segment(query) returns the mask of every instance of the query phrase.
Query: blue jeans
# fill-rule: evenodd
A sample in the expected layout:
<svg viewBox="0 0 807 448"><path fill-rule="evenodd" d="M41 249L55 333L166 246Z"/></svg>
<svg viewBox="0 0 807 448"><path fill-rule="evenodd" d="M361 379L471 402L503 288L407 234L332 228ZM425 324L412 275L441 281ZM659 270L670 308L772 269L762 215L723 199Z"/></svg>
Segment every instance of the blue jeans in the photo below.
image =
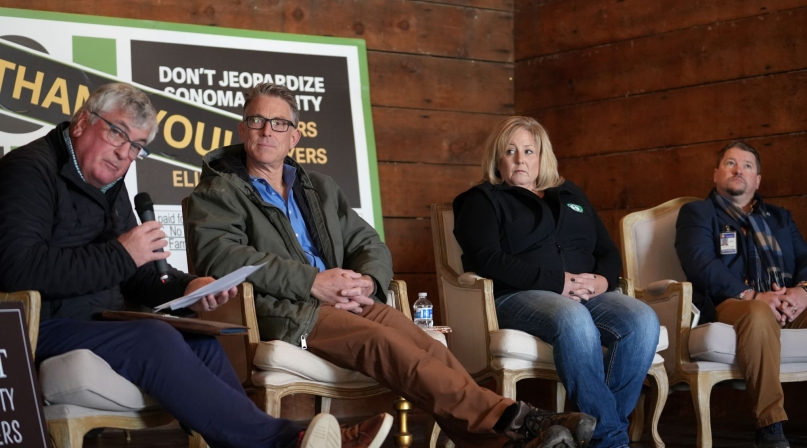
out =
<svg viewBox="0 0 807 448"><path fill-rule="evenodd" d="M287 420L273 418L262 411L248 398L220 344L214 337L182 334L163 322L152 320L118 322L110 321L84 321L69 319L47 320L41 324L36 355L37 362L77 349L89 349L104 360L119 374L155 398L182 424L200 433L212 448L268 447L281 448L294 447L298 435L303 428Z"/></svg>
<svg viewBox="0 0 807 448"><path fill-rule="evenodd" d="M556 369L570 399L580 410L597 418L598 422L591 445L600 448L627 447L629 442L627 431L629 415L635 406L643 383L653 359L659 336L659 322L653 310L641 301L616 292L606 292L586 302L579 303L554 292L531 290L503 296L495 299L500 328L521 330L535 336L552 345ZM602 346L608 349L603 354Z"/></svg>

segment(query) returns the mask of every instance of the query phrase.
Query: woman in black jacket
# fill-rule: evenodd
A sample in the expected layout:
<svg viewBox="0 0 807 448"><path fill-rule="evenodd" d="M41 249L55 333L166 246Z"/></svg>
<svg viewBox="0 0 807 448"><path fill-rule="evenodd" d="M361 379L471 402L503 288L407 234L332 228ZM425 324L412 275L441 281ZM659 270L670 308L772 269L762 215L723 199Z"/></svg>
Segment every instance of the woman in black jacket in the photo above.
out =
<svg viewBox="0 0 807 448"><path fill-rule="evenodd" d="M575 185L559 175L555 156L544 128L531 117L510 117L499 124L487 141L482 160L483 182L454 199L455 235L463 251L463 268L493 280L499 328L525 331L552 345L556 368L570 398L582 412L595 416L599 420L591 444L599 448L628 447L628 417L636 404L643 382L654 356L659 334L659 323L653 311L644 303L615 291L621 266L620 254L584 193Z"/></svg>

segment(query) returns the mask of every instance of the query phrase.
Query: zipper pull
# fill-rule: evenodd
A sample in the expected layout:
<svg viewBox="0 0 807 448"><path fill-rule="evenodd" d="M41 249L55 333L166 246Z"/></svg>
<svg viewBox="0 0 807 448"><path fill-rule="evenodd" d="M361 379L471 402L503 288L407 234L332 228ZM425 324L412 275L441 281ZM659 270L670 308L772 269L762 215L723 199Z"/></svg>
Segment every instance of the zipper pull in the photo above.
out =
<svg viewBox="0 0 807 448"><path fill-rule="evenodd" d="M307 348L307 340L306 342L307 333L301 336L301 348L304 350L308 349Z"/></svg>

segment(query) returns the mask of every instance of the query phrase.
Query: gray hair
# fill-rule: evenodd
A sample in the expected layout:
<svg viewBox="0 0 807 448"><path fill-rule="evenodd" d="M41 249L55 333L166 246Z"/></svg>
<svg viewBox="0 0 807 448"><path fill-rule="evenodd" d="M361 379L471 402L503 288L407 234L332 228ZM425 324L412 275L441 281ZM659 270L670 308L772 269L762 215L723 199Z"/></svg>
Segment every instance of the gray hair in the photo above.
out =
<svg viewBox="0 0 807 448"><path fill-rule="evenodd" d="M296 127L299 121L300 112L294 94L287 88L281 85L270 83L260 83L251 88L246 91L245 100L242 115L245 120L246 111L250 103L259 96L277 97L285 101L289 106L291 110L293 124Z"/></svg>
<svg viewBox="0 0 807 448"><path fill-rule="evenodd" d="M91 94L87 100L71 119L71 127L77 123L79 118L84 111L103 114L115 111L120 111L133 121L132 126L141 129L149 129L149 135L147 143L153 140L158 130L158 124L156 118L157 113L147 95L132 85L125 83L110 83L101 86ZM98 121L96 116L89 114L90 125Z"/></svg>

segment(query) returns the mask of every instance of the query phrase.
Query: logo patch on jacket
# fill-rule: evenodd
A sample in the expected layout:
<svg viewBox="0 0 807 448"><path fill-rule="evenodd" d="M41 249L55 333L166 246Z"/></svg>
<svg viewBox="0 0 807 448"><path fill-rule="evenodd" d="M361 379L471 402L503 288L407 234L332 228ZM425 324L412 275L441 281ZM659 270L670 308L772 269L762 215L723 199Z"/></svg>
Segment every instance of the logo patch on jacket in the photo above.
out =
<svg viewBox="0 0 807 448"><path fill-rule="evenodd" d="M571 203L567 203L566 205L573 210L579 213L583 213L583 207L579 205Z"/></svg>

